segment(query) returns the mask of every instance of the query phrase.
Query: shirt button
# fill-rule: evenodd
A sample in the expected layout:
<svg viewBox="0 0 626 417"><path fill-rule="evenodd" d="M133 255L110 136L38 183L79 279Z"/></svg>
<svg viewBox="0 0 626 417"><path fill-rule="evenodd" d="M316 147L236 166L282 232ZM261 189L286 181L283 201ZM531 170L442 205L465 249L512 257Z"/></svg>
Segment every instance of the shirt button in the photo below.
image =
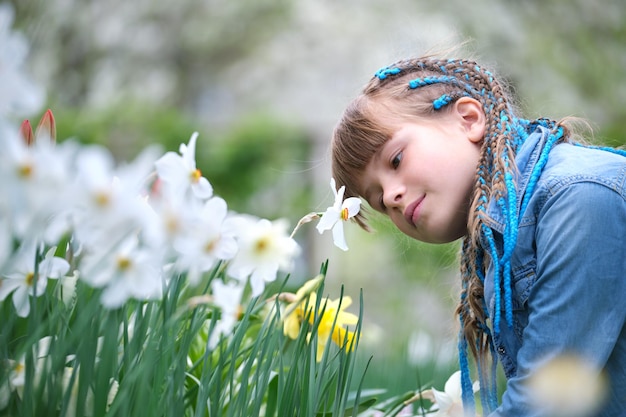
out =
<svg viewBox="0 0 626 417"><path fill-rule="evenodd" d="M498 346L497 349L498 353L502 355L503 355L507 352L506 351L502 346Z"/></svg>

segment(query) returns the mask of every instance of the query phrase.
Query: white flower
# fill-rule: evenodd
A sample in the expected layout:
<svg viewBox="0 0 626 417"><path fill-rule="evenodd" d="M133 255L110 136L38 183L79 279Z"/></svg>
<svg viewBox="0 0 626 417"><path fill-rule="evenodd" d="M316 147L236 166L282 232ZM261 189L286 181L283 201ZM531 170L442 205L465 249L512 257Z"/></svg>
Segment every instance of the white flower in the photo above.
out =
<svg viewBox="0 0 626 417"><path fill-rule="evenodd" d="M271 222L265 219L255 220L249 218L239 217L238 236L239 250L228 269L228 273L244 282L249 276L252 289L252 296L255 297L261 294L264 288L265 282L270 282L275 280L279 269L286 271L291 269L294 257L298 254L300 249L296 242L288 236L287 231L288 224L286 220L282 219Z"/></svg>
<svg viewBox="0 0 626 417"><path fill-rule="evenodd" d="M138 157L132 168L128 165L116 171L113 158L109 151L102 147L92 145L83 149L77 156L76 164L77 168L77 180L73 192L76 196L75 213L75 235L77 240L85 246L86 250L101 250L119 242L126 238L130 232L141 230L149 226L151 207L145 203L145 197L141 197L142 191L139 184L148 174L152 164L146 164L142 156Z"/></svg>
<svg viewBox="0 0 626 417"><path fill-rule="evenodd" d="M607 375L599 371L598 367L583 357L569 354L555 357L547 360L532 373L527 382L527 387L533 402L534 410L556 417L578 417L595 415L605 400L609 391Z"/></svg>
<svg viewBox="0 0 626 417"><path fill-rule="evenodd" d="M112 249L103 256L99 254L86 255L83 264L81 279L90 285L98 288L105 287L100 300L106 308L118 308L130 298L145 300L161 297L162 282L161 260L157 252L141 246L136 236L130 236L120 245Z"/></svg>
<svg viewBox="0 0 626 417"><path fill-rule="evenodd" d="M227 216L227 204L221 197L213 197L206 202L197 214L190 229L186 233L179 236L174 245L179 255L179 269L187 269L189 282L193 285L198 283L200 274L212 268L218 260L227 260L234 257L238 248L235 238L236 230L232 222Z"/></svg>
<svg viewBox="0 0 626 417"><path fill-rule="evenodd" d="M360 209L361 200L356 197L351 197L344 200L345 186L343 186L337 191L334 178L331 178L330 185L335 197L334 204L325 211L317 225L317 229L321 235L324 231L332 229L334 244L342 250L348 250L344 235L343 222L357 215Z"/></svg>
<svg viewBox="0 0 626 417"><path fill-rule="evenodd" d="M464 417L465 415L463 410L461 380L461 372L457 371L447 380L444 386L444 391L439 391L434 388L423 392L418 395L435 403L432 410L436 410L426 415L430 417ZM473 392L478 391L479 387L477 381L473 385Z"/></svg>
<svg viewBox="0 0 626 417"><path fill-rule="evenodd" d="M32 345L32 352L34 360L34 380L35 388L39 385L42 375L49 363L48 357L50 349L50 345L53 340L51 336L45 336L37 341L37 343ZM25 358L23 355L18 361L9 361L10 369L8 380L10 391L15 391L22 398L25 383L26 381L26 367Z"/></svg>
<svg viewBox="0 0 626 417"><path fill-rule="evenodd" d="M219 280L215 280L211 282L214 303L221 309L221 316L210 336L208 343L209 349L214 349L221 335L227 335L231 333L233 328L237 321L240 310L241 299L243 294L244 286L238 283L232 281L226 284Z"/></svg>
<svg viewBox="0 0 626 417"><path fill-rule="evenodd" d="M0 155L0 174L3 179L3 185L0 189L4 196L7 213L15 235L20 239L38 239L45 235L51 219L68 206L73 204L74 200L68 190L67 185L71 177L70 172L71 163L64 147L57 147L48 141L37 141L31 146L26 146L25 142L13 131L2 138L2 147L3 151Z"/></svg>
<svg viewBox="0 0 626 417"><path fill-rule="evenodd" d="M196 166L195 155L196 141L199 133L195 132L191 137L188 145L181 144L179 149L180 155L173 152L168 152L155 162L156 169L159 177L167 188L167 192L185 195L189 189L197 198L206 199L212 196L213 192L213 188L207 179L203 177L200 170Z"/></svg>
<svg viewBox="0 0 626 417"><path fill-rule="evenodd" d="M37 274L35 274L35 267L37 248L36 243L28 243L23 246L19 253L14 265L14 273L6 275L0 282L0 301L4 300L9 294L13 293L12 299L18 316L23 317L27 317L30 312L30 303L29 296L33 295L36 297L42 295L46 288L48 278L57 279L62 277L68 272L70 267L67 261L54 255L56 248L51 248L39 263L37 270Z"/></svg>

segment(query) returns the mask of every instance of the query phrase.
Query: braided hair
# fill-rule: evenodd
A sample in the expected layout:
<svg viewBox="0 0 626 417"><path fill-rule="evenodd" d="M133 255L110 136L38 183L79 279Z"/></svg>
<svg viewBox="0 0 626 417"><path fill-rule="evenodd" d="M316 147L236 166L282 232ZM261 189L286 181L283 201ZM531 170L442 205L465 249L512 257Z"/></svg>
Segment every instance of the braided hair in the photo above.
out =
<svg viewBox="0 0 626 417"><path fill-rule="evenodd" d="M332 172L338 183L346 186L346 197L359 195L358 179L374 155L395 132L388 120L394 117L409 119L434 117L450 108L450 104L462 97L470 97L480 102L486 115L486 128L476 172L468 219L468 231L462 242L460 264L462 288L457 311L461 326L459 337L459 354L464 407L470 409L475 408L467 352L471 352L476 361L481 389L481 403L485 412L495 409L497 405L495 378L496 359L491 332L487 324L490 320L494 333L499 331L501 318L499 313L504 302L504 318L510 327L513 321L511 291L511 255L516 244L519 219L547 160L547 155L555 144L570 140L570 131L563 123L545 119L530 121L517 117L509 93L491 73L472 61L427 57L418 59L400 61L378 71L356 99L346 109L333 134L332 147ZM520 146L538 125L548 128L551 133L539 161L531 175L528 191L521 202L515 182L516 175L515 156ZM506 221L503 239L503 252L498 254L492 230L487 226L487 207L494 201ZM489 318L484 297L485 272L490 263L494 269L495 317ZM355 219L363 227L367 229L367 212L363 213Z"/></svg>

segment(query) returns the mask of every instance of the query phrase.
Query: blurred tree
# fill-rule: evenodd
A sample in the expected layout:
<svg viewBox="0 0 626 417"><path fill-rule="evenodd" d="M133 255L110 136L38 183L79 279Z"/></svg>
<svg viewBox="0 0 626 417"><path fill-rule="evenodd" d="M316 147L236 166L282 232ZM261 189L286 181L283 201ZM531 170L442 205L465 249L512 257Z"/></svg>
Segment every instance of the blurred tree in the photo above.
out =
<svg viewBox="0 0 626 417"><path fill-rule="evenodd" d="M10 0L16 11L16 26L27 33L33 49L33 66L36 73L49 86L53 99L57 104L77 107L101 105L132 98L143 98L194 112L204 98L205 91L219 90L220 76L227 68L251 52L281 28L280 23L288 19L292 3L286 0L244 0L235 2L223 0L160 2L141 0L129 2L124 0L82 1Z"/></svg>

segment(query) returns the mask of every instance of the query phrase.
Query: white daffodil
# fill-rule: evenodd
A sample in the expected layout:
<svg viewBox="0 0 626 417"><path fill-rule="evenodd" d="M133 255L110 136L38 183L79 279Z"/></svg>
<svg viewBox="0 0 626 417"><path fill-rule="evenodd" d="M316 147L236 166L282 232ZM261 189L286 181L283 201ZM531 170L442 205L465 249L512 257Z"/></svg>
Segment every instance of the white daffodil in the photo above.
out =
<svg viewBox="0 0 626 417"><path fill-rule="evenodd" d="M211 284L214 304L218 306L222 312L219 320L214 328L207 345L213 350L219 341L221 335L226 335L230 334L238 319L239 314L241 310L241 300L243 293L244 287L241 283L233 282L225 283L220 280L214 280Z"/></svg>
<svg viewBox="0 0 626 417"><path fill-rule="evenodd" d="M46 369L49 364L49 354L50 348L53 338L50 336L45 336L32 345L32 352L34 360L34 380L35 388L40 382L42 374ZM19 397L23 397L23 392L26 380L26 361L23 355L18 361L9 361L10 369L8 380L10 391L15 391Z"/></svg>
<svg viewBox="0 0 626 417"><path fill-rule="evenodd" d="M120 245L108 251L107 255L95 254L86 254L83 264L81 279L93 287L104 288L101 298L102 304L108 308L118 308L131 298L146 300L160 297L162 289L162 274L161 267L162 263L157 251L150 250L140 245L136 236L131 236Z"/></svg>
<svg viewBox="0 0 626 417"><path fill-rule="evenodd" d="M355 197L351 197L344 200L345 186L340 187L337 191L335 179L331 177L330 185L335 197L334 204L327 209L323 214L316 228L321 235L324 231L332 229L333 240L335 245L344 251L348 250L344 235L343 222L357 215L360 210L361 199Z"/></svg>
<svg viewBox="0 0 626 417"><path fill-rule="evenodd" d="M23 317L27 317L30 312L30 303L29 296L33 295L38 298L46 289L48 278L55 279L61 278L68 273L70 266L67 261L59 257L54 257L55 248L50 249L39 263L36 270L35 265L37 247L36 243L28 243L23 246L18 254L13 267L14 272L6 275L0 281L0 301L3 301L9 294L13 293L12 298L18 316Z"/></svg>
<svg viewBox="0 0 626 417"><path fill-rule="evenodd" d="M227 215L228 211L226 201L219 197L213 197L207 201L199 211L187 233L181 234L174 243L174 247L178 253L179 264L177 268L187 270L189 282L193 285L197 284L201 273L210 270L220 260L228 260L234 257L238 248L236 240L236 229Z"/></svg>
<svg viewBox="0 0 626 417"><path fill-rule="evenodd" d="M527 382L527 387L533 402L533 409L554 417L578 417L595 415L609 394L609 381L606 374L600 372L596 365L581 356L568 354L548 359L531 374Z"/></svg>
<svg viewBox="0 0 626 417"><path fill-rule="evenodd" d="M129 173L137 172L138 168L134 170L129 167L116 171L113 158L109 151L102 147L90 146L81 150L76 159L77 173L73 191L77 200L75 215L75 238L89 250L97 251L110 246L124 239L130 231L140 230L145 228L150 217L151 208L140 195L142 191L138 184L139 180ZM150 167L139 158L138 164L143 167L141 178L145 178Z"/></svg>
<svg viewBox="0 0 626 417"><path fill-rule="evenodd" d="M420 393L414 398L424 398L434 403L430 413L426 414L429 417L465 417L462 401L461 372L457 371L449 377L444 386L444 391L438 391L435 387ZM479 386L476 381L473 385L473 391L477 393Z"/></svg>
<svg viewBox="0 0 626 417"><path fill-rule="evenodd" d="M265 219L257 220L242 216L237 221L239 250L229 266L228 273L242 282L249 278L252 289L252 296L256 297L262 293L266 282L275 281L278 270L288 271L292 268L293 259L300 251L298 244L287 233L288 222L282 219L271 222Z"/></svg>
<svg viewBox="0 0 626 417"><path fill-rule="evenodd" d="M14 132L4 137L2 145L3 150L0 154L0 174L3 179L2 193L4 194L5 204L14 234L20 239L39 239L46 234L50 220L74 201L67 188L71 178L70 171L71 163L63 147L56 147L49 141L39 141L28 147L20 136Z"/></svg>
<svg viewBox="0 0 626 417"><path fill-rule="evenodd" d="M213 188L207 179L203 177L201 171L196 167L195 152L196 144L198 133L195 131L191 137L188 145L181 144L179 150L180 155L174 152L168 152L155 162L156 169L159 179L163 182L167 192L186 194L189 189L197 198L204 199L210 198L213 193Z"/></svg>

